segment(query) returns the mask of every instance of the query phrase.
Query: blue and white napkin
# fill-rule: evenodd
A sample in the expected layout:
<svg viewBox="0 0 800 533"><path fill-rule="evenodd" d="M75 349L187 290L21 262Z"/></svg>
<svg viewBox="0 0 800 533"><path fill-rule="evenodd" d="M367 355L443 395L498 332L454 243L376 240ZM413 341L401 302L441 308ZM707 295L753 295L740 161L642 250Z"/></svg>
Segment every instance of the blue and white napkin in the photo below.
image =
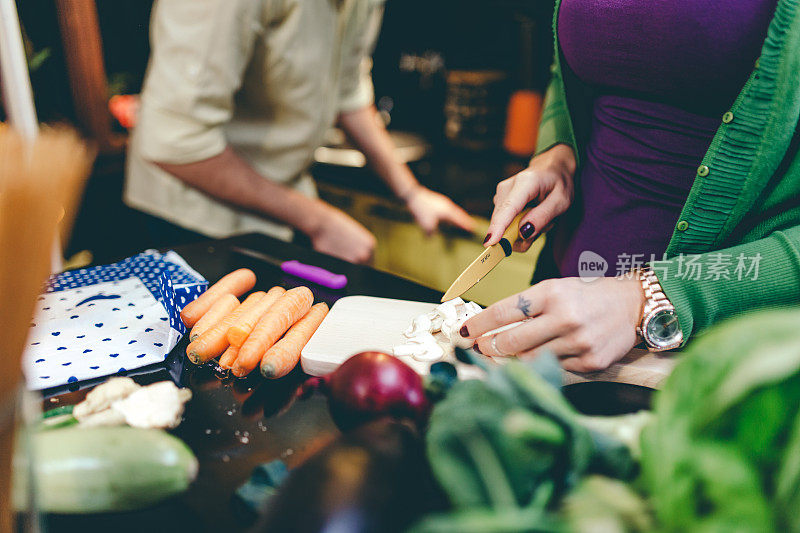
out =
<svg viewBox="0 0 800 533"><path fill-rule="evenodd" d="M183 258L173 251L162 254L152 249L117 263L67 272L51 277L46 290L38 299L36 312L23 361L23 367L29 389L38 390L105 376L161 362L187 331L178 314L183 307L207 289L208 282L188 265Z"/></svg>

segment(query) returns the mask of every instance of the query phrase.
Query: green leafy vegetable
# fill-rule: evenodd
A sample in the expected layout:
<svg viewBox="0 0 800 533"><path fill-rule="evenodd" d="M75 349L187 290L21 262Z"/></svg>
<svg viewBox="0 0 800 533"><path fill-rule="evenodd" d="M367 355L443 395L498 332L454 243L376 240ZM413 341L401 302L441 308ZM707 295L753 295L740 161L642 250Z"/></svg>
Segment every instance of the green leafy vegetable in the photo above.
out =
<svg viewBox="0 0 800 533"><path fill-rule="evenodd" d="M640 533L654 531L654 522L651 512L645 500L627 484L621 481L601 476L587 476L579 486L565 497L562 507L562 515L568 531L581 532L624 533Z"/></svg>
<svg viewBox="0 0 800 533"><path fill-rule="evenodd" d="M445 398L434 408L426 440L428 457L435 475L447 494L454 509L453 513L428 517L417 525L416 531L558 531L552 510L561 497L588 472L600 472L623 478L632 477L635 465L626 446L607 436L589 429L581 423L581 418L551 381L560 380L559 367L554 357L539 357L534 363L514 361L490 370L486 381L470 380L454 384Z"/></svg>
<svg viewBox="0 0 800 533"><path fill-rule="evenodd" d="M412 529L410 533L551 533L563 531L559 521L540 508L511 509L502 511L482 508L480 509L464 510L449 514L433 515L425 518Z"/></svg>
<svg viewBox="0 0 800 533"><path fill-rule="evenodd" d="M800 311L773 310L754 313L715 327L691 345L655 399L655 421L644 430L642 438L642 461L643 483L649 494L660 525L666 531L800 531L800 359Z"/></svg>

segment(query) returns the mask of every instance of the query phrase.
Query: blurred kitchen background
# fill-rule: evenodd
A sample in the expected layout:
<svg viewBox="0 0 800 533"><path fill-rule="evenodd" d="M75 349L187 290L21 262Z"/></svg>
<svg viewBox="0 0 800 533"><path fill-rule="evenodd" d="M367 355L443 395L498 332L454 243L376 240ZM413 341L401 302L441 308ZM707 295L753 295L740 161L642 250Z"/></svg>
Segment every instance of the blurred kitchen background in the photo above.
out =
<svg viewBox="0 0 800 533"><path fill-rule="evenodd" d="M443 291L480 250L491 209L496 183L522 169L530 158L552 54L552 0L387 0L383 24L374 55L373 73L376 105L394 137L399 156L408 161L420 182L451 197L481 221L475 236L449 229L427 239L401 205L365 166L363 156L348 146L340 131L330 131L327 145L317 150L314 170L322 196L367 226L379 240L374 266ZM139 213L123 205L121 198L127 128L135 118L131 97L140 91L148 55L148 28L151 0L19 0L18 7L25 35L37 110L41 121L74 123L101 149L66 256L73 257L73 264L111 261L152 246L139 230ZM527 254L512 256L466 296L484 304L521 290L530 278L542 238Z"/></svg>

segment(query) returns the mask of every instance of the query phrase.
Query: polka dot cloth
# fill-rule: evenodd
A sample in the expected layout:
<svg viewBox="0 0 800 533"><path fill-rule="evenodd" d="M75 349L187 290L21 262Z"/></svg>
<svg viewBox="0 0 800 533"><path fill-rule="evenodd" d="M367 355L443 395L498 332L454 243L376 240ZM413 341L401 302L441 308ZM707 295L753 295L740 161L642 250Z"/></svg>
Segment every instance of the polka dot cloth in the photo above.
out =
<svg viewBox="0 0 800 533"><path fill-rule="evenodd" d="M28 386L33 391L119 373L163 361L187 330L178 316L181 309L207 289L208 283L177 254L171 251L165 254L150 250L114 264L67 272L51 277L44 294L39 297L24 360L24 369Z"/></svg>
<svg viewBox="0 0 800 533"><path fill-rule="evenodd" d="M169 316L170 326L182 335L187 332L186 327L180 319L180 310L188 303L195 299L206 290L208 283L206 282L186 285L176 288L167 272L162 272L159 277L159 281L157 298L165 307Z"/></svg>
<svg viewBox="0 0 800 533"><path fill-rule="evenodd" d="M181 291L187 304L191 295L193 299L207 287L207 281L195 271L191 269L181 257L173 251L163 254L153 250L149 250L142 253L112 264L70 271L59 274L51 277L47 285L46 292L56 292L102 282L123 280L133 276L137 276L157 299L163 297L161 290L161 275L166 274L178 291ZM180 305L179 310L184 306Z"/></svg>

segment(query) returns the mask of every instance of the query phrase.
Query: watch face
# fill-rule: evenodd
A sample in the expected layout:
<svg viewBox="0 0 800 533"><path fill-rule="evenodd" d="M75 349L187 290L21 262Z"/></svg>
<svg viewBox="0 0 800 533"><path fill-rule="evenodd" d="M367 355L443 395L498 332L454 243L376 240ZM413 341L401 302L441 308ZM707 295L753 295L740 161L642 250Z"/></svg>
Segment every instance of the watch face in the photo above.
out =
<svg viewBox="0 0 800 533"><path fill-rule="evenodd" d="M677 316L674 311L669 309L656 312L650 319L646 326L646 336L651 343L657 346L667 346L673 344L677 339L680 334L680 328Z"/></svg>

